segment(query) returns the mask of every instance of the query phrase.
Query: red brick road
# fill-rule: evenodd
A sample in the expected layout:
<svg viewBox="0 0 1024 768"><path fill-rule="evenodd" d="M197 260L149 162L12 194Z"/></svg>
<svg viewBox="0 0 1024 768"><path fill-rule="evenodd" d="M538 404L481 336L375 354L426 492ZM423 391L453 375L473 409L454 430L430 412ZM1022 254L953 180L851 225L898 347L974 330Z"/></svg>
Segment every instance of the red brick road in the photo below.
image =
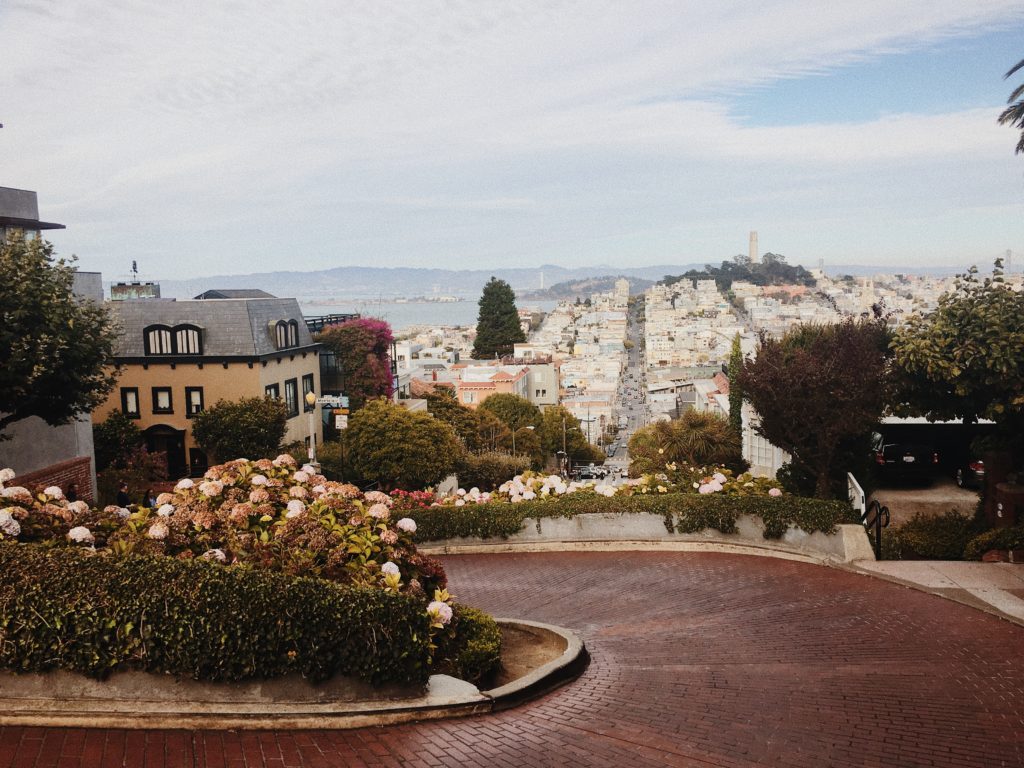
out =
<svg viewBox="0 0 1024 768"><path fill-rule="evenodd" d="M447 557L452 592L462 601L504 616L534 619L574 628L582 634L593 658L583 678L544 698L503 713L468 719L348 731L238 732L0 729L0 767L190 766L239 768L253 766L562 766L833 766L1024 766L1024 629L966 607L870 578L820 567L765 558L700 553L552 553Z"/></svg>

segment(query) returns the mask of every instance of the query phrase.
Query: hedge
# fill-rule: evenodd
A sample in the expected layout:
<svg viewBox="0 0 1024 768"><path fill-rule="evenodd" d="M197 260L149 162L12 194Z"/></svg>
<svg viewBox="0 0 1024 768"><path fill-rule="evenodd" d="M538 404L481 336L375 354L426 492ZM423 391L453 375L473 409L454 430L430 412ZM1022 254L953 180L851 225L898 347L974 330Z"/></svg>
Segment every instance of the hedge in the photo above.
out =
<svg viewBox="0 0 1024 768"><path fill-rule="evenodd" d="M430 670L429 621L421 600L376 589L345 587L324 580L166 557L117 557L87 554L88 550L2 542L0 551L0 667L19 672L42 672L60 668L102 679L115 670L130 669L211 681L274 677L295 672L317 682L337 674L355 677L374 683L423 684Z"/></svg>
<svg viewBox="0 0 1024 768"><path fill-rule="evenodd" d="M480 610L465 606L455 606L451 632L445 633L438 645L438 656L443 660L439 662L436 672L451 675L482 687L492 678L500 666L501 636L500 629L492 617Z"/></svg>
<svg viewBox="0 0 1024 768"><path fill-rule="evenodd" d="M912 519L901 526L883 534L883 559L895 560L914 557L932 560L961 560L966 545L975 531L972 523L972 519L951 509L943 515L937 516L918 513Z"/></svg>
<svg viewBox="0 0 1024 768"><path fill-rule="evenodd" d="M735 533L738 516L745 515L760 517L764 522L766 539L779 539L791 525L810 533L817 531L832 533L837 523L859 523L859 518L847 502L788 496L723 496L688 494L643 494L611 498L595 494L578 492L549 499L524 501L516 503L497 502L459 506L440 506L408 512L417 521L416 541L423 542L465 537L485 538L510 536L522 530L526 518L568 518L591 513L649 513L663 516L667 532L691 533L710 528L725 534Z"/></svg>
<svg viewBox="0 0 1024 768"><path fill-rule="evenodd" d="M1013 526L1015 527L997 528L987 531L970 540L964 550L964 559L980 560L985 553L991 550L1001 550L1024 549L1024 526Z"/></svg>

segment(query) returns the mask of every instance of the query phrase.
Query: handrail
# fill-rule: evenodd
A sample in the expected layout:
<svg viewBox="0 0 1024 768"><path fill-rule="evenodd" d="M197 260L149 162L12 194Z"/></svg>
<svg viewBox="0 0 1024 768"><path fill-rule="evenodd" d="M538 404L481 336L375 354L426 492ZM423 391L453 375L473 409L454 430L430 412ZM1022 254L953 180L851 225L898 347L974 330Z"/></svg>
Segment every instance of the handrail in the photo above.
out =
<svg viewBox="0 0 1024 768"><path fill-rule="evenodd" d="M862 522L870 534L872 526L874 529L874 540L872 542L876 560L881 560L881 542L882 528L890 525L890 512L887 506L883 506L877 499L873 499L862 516Z"/></svg>

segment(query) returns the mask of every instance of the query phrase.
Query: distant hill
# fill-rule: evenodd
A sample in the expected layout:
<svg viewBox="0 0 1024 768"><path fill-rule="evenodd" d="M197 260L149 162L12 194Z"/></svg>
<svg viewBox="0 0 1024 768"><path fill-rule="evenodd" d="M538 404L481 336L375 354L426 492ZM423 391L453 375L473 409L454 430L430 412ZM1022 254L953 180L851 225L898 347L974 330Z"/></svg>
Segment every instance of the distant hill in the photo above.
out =
<svg viewBox="0 0 1024 768"><path fill-rule="evenodd" d="M605 276L565 281L555 284L544 290L520 291L517 297L526 300L574 300L578 298L584 299L595 293L608 292L612 290L616 281L624 278L630 281L630 294L636 294L641 293L654 284L653 280L622 275Z"/></svg>
<svg viewBox="0 0 1024 768"><path fill-rule="evenodd" d="M673 272L680 272L697 265L687 264L629 268L618 268L605 265L573 268L545 265L539 268L517 268L460 270L353 266L306 272L284 271L183 279L159 280L163 297L190 298L207 290L247 288L263 289L277 296L320 301L378 297L385 299L436 294L476 299L491 276L507 281L519 294L538 289L542 282L549 285L604 278L616 272L631 280L640 279L651 282Z"/></svg>

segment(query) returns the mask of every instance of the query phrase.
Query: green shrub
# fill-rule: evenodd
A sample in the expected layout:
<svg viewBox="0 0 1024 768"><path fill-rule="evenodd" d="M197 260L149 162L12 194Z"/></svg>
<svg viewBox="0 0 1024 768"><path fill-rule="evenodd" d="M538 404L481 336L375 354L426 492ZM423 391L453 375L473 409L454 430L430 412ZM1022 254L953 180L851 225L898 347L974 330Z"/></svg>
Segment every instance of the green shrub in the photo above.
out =
<svg viewBox="0 0 1024 768"><path fill-rule="evenodd" d="M744 514L761 517L765 524L765 538L780 538L789 526L796 526L809 533L816 531L831 532L837 523L855 523L859 520L848 503L797 497L727 496L666 493L609 498L598 494L579 492L547 499L507 503L468 504L460 507L442 506L408 512L417 522L416 540L420 542L462 537L506 537L520 532L526 518L567 518L590 513L650 513L664 516L667 530L689 533L711 528L724 533L735 532L737 518Z"/></svg>
<svg viewBox="0 0 1024 768"><path fill-rule="evenodd" d="M929 516L918 513L915 517L900 527L883 533L883 559L902 559L915 556L925 559L942 560L958 560L962 558L966 544L975 532L971 518L952 510L941 516Z"/></svg>
<svg viewBox="0 0 1024 768"><path fill-rule="evenodd" d="M496 452L488 452L480 454L467 454L457 468L460 486L466 488L478 487L481 491L492 491L509 479L524 472L530 468L531 460L529 456L523 455L514 457L507 454Z"/></svg>
<svg viewBox="0 0 1024 768"><path fill-rule="evenodd" d="M455 606L453 622L439 642L437 653L440 660L435 671L466 680L478 686L485 685L497 671L500 665L501 639L500 629L492 617L480 610L465 606Z"/></svg>
<svg viewBox="0 0 1024 768"><path fill-rule="evenodd" d="M992 529L974 537L969 541L964 549L964 559L979 560L987 551L995 549L1019 549L1024 548L1024 526Z"/></svg>
<svg viewBox="0 0 1024 768"><path fill-rule="evenodd" d="M199 560L181 560L165 557L114 557L8 541L0 545L0 667L20 672L44 672L58 667L101 679L116 669L131 669L203 680L235 680L276 677L294 671L316 682L340 673L376 683L423 684L429 671L429 623L422 600L377 589L345 587L320 579L293 577L241 567L226 567Z"/></svg>

